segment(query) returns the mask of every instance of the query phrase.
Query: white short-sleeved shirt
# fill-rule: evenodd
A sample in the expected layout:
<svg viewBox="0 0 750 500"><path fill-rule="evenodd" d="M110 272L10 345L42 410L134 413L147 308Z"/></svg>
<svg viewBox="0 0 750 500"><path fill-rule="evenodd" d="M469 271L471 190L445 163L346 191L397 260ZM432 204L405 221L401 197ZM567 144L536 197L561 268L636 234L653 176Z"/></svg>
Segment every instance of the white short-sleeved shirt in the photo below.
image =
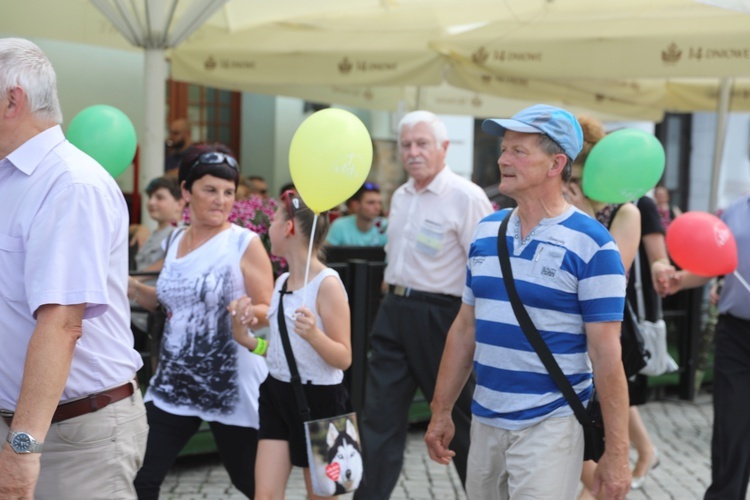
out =
<svg viewBox="0 0 750 500"><path fill-rule="evenodd" d="M388 263L385 272L385 281L390 284L408 287L423 291L458 296L462 295L465 282L465 269L461 264L466 262L475 227L480 220L492 212L492 205L483 190L472 182L457 175L446 165L426 188L417 191L411 178L396 190L392 198L388 220L386 252Z"/></svg>
<svg viewBox="0 0 750 500"><path fill-rule="evenodd" d="M131 379L142 364L141 356L133 348L127 287L128 265L128 216L126 203L119 188L110 175L93 159L76 148L66 140L59 125L38 134L0 161L0 309L0 408L15 409L20 390L28 344L36 324L35 313L40 306L48 304L72 305L85 303L83 333L75 348L69 376L62 397L63 402L121 384Z"/></svg>

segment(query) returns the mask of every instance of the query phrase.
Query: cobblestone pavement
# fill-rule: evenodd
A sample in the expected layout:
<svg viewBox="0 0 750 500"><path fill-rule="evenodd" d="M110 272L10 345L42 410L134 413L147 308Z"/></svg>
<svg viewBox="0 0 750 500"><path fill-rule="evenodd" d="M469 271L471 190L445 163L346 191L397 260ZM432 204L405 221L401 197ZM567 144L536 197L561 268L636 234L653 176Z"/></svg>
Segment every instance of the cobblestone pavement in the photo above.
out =
<svg viewBox="0 0 750 500"><path fill-rule="evenodd" d="M631 492L627 499L681 500L702 498L710 479L710 445L712 410L710 395L700 395L693 403L672 398L651 402L641 408L641 414L659 451L660 465L651 472L643 489ZM453 466L442 466L430 461L423 443L423 428L414 427L409 433L404 466L396 489L391 498L395 500L412 499L466 499ZM198 499L240 499L244 497L232 487L225 471L215 456L184 459L175 466L162 487L161 499L187 500ZM305 499L305 490L301 470L294 469L287 490L287 500ZM351 495L339 497L348 500Z"/></svg>

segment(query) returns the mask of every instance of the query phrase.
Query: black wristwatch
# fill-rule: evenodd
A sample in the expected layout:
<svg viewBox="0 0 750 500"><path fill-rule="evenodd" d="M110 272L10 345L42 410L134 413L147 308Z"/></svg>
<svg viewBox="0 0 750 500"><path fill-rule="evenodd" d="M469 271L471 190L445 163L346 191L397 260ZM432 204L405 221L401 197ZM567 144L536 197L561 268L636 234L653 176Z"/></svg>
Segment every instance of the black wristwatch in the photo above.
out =
<svg viewBox="0 0 750 500"><path fill-rule="evenodd" d="M20 454L41 453L43 447L43 443L36 440L29 434L25 432L8 432L7 440L14 452Z"/></svg>

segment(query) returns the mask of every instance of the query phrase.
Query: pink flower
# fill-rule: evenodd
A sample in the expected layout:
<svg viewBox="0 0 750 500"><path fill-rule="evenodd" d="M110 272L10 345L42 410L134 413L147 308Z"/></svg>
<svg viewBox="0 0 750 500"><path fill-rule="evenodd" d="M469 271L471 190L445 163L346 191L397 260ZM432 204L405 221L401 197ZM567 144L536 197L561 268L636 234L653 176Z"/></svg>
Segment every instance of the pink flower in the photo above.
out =
<svg viewBox="0 0 750 500"><path fill-rule="evenodd" d="M285 272L287 265L284 259L270 254L271 245L268 233L269 228L279 203L275 199L269 198L265 199L252 194L249 199L235 201L228 217L228 221L251 230L259 235L268 253L272 263L274 273L274 277L278 277L281 273ZM183 220L186 224L190 224L190 218L189 211L187 207L183 213Z"/></svg>

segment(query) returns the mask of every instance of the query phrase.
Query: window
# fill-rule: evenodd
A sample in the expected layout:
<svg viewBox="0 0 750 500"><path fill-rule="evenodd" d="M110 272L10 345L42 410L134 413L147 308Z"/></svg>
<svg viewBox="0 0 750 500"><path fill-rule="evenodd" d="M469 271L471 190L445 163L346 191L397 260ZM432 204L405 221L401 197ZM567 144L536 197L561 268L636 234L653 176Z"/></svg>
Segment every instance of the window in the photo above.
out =
<svg viewBox="0 0 750 500"><path fill-rule="evenodd" d="M670 192L670 202L686 211L690 193L690 158L692 123L692 115L686 114L667 113L663 121L656 125L655 135L659 138L665 148L666 160L665 172L661 181Z"/></svg>
<svg viewBox="0 0 750 500"><path fill-rule="evenodd" d="M166 127L174 120L180 118L187 118L191 124L191 137L193 142L220 142L230 147L240 161L241 100L241 93L169 80L167 84L167 116Z"/></svg>

